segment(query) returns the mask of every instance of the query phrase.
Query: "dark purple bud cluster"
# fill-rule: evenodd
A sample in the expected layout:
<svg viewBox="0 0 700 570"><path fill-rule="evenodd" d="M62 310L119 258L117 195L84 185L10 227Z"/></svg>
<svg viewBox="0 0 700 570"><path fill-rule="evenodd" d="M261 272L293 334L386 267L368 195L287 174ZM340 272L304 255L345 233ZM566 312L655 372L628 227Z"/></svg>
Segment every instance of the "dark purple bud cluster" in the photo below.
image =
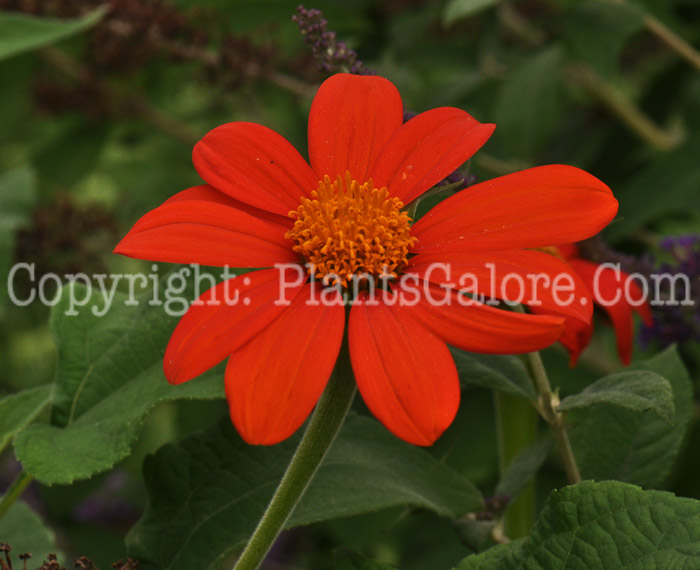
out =
<svg viewBox="0 0 700 570"><path fill-rule="evenodd" d="M656 275L683 276L687 278L670 278L659 281L662 304L652 306L654 321L652 326L642 331L642 343L656 342L663 347L676 343L700 341L700 235L693 234L684 236L668 237L661 241L660 246L662 253L657 260Z"/></svg>
<svg viewBox="0 0 700 570"><path fill-rule="evenodd" d="M478 513L476 515L477 520L493 520L499 517L508 505L510 501L510 496L497 494L490 497L484 497L484 509Z"/></svg>
<svg viewBox="0 0 700 570"><path fill-rule="evenodd" d="M278 47L269 42L265 43L255 42L250 36L227 34L222 41L216 59L207 66L208 77L212 82L222 85L229 89L237 89L252 79L264 77L273 71L278 59Z"/></svg>
<svg viewBox="0 0 700 570"><path fill-rule="evenodd" d="M637 256L620 252L611 247L603 238L600 233L582 242L578 243L579 251L581 257L599 264L606 263L620 263L620 270L630 273L639 273L646 277L650 276L654 271L654 260L649 256Z"/></svg>
<svg viewBox="0 0 700 570"><path fill-rule="evenodd" d="M90 36L90 44L87 55L90 61L91 67L102 72L131 71L142 67L148 62L161 55L178 60L178 53L173 53L169 46L182 44L199 46L205 45L208 39L202 31L190 25L188 17L173 7L158 0L108 0L109 11Z"/></svg>
<svg viewBox="0 0 700 570"><path fill-rule="evenodd" d="M328 23L319 9L308 9L301 4L297 9L297 14L292 18L297 24L305 42L310 48L320 70L325 73L330 74L342 72L363 75L374 75L373 71L367 69L359 59L357 53L348 47L344 42L337 40L336 33L328 29Z"/></svg>
<svg viewBox="0 0 700 570"><path fill-rule="evenodd" d="M118 233L117 225L111 212L101 205L78 205L68 194L62 194L53 202L39 207L34 211L29 226L19 230L16 238L15 261L35 263L37 274L56 273L60 274L81 272L94 273L104 273L106 269L104 262L106 252L110 251Z"/></svg>
<svg viewBox="0 0 700 570"><path fill-rule="evenodd" d="M168 44L182 42L191 45L204 45L208 38L198 29L190 24L187 16L173 7L159 0L0 0L0 10L22 12L34 15L61 18L76 18L101 6L106 6L107 10L103 18L90 32L86 60L91 70L100 73L132 71L139 68L162 52L168 53Z"/></svg>
<svg viewBox="0 0 700 570"><path fill-rule="evenodd" d="M50 114L65 112L79 112L96 121L111 117L132 116L134 112L125 99L111 93L109 78L135 72L155 61L165 59L175 62L196 62L207 79L228 89L238 88L246 82L271 74L279 63L277 46L270 42L255 41L252 35L224 34L216 48L210 48L210 36L206 22L196 22L203 11L184 11L162 0L0 0L0 10L21 12L38 16L57 18L77 18L101 6L107 7L105 15L87 34L85 50L69 75L57 73L56 61L48 60L52 70L44 72L34 85L34 98L39 109Z"/></svg>

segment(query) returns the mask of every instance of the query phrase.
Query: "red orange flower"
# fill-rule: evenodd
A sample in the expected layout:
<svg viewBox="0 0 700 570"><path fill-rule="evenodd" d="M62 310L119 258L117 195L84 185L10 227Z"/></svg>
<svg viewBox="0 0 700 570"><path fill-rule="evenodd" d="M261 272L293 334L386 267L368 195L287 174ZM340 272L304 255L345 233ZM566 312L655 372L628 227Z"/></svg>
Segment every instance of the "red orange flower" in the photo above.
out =
<svg viewBox="0 0 700 570"><path fill-rule="evenodd" d="M228 357L225 384L233 422L246 442L269 445L285 439L303 423L325 387L341 347L342 335L347 334L352 366L361 395L373 414L395 435L418 445L430 445L451 424L461 397L457 374L447 344L473 352L506 353L533 351L555 342L562 332L563 317L519 314L494 308L463 296L441 271L430 271L435 262L445 263L455 272L471 272L478 283L471 292L488 294L493 287L509 296L511 288L504 275L525 276L531 272L576 277L563 261L533 248L585 239L605 226L616 213L617 203L608 187L591 175L570 166L550 166L531 169L478 184L447 198L413 225L404 207L469 159L490 136L495 126L480 123L461 109L438 107L403 123L403 105L397 89L386 79L340 74L323 83L312 104L309 120L309 164L282 136L261 125L243 122L230 123L211 130L195 147L192 161L206 184L184 190L141 218L114 251L124 255L160 261L263 269L233 279L240 303L194 304L177 325L163 358L166 377L175 384L187 381ZM392 277L388 290L372 302L368 291L361 290L350 307L346 333L346 309L340 304L310 302L331 290L323 282L347 283L360 274ZM314 279L289 280L284 292L289 305L278 304L280 271L271 267L282 262L300 267L311 260ZM526 283L524 295L536 291L545 308L558 305L551 287ZM591 308L575 303L560 309L562 313L589 320ZM411 282L446 302L435 305L429 295L419 295L415 303L394 303L412 297ZM218 285L200 299L222 298L231 281Z"/></svg>
<svg viewBox="0 0 700 570"><path fill-rule="evenodd" d="M631 362L635 311L648 327L652 325L651 309L647 301L643 300L643 291L626 272L610 267L597 264L579 257L578 247L574 244L566 244L556 248L559 255L566 260L581 278L586 287L591 293L593 301L605 310L615 331L617 342L617 351L622 364L627 365ZM581 353L590 342L593 332L593 324L573 317L567 317L565 323L564 332L559 340L570 354L570 366L575 365Z"/></svg>

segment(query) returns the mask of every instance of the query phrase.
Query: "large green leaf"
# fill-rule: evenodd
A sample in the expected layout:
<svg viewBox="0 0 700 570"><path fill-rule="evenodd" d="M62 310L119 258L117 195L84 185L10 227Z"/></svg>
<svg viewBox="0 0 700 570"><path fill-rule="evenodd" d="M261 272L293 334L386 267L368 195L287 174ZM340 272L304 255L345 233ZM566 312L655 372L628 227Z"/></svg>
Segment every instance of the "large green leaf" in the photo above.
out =
<svg viewBox="0 0 700 570"><path fill-rule="evenodd" d="M53 387L49 385L44 385L7 396L0 401L0 453L4 449L8 442L23 428L33 421L46 407L50 403Z"/></svg>
<svg viewBox="0 0 700 570"><path fill-rule="evenodd" d="M654 411L669 424L673 423L674 410L673 391L669 381L656 373L646 370L627 371L607 376L593 383L578 394L566 397L558 407L559 412L601 404L611 404L639 412L650 410Z"/></svg>
<svg viewBox="0 0 700 570"><path fill-rule="evenodd" d="M13 287L14 277L10 270L14 254L16 231L28 221L30 211L35 202L36 196L36 179L34 173L29 167L23 166L4 173L0 176L0 315L2 315L4 304L18 294ZM21 303L24 299L16 297ZM8 290L8 284L13 288Z"/></svg>
<svg viewBox="0 0 700 570"><path fill-rule="evenodd" d="M529 537L514 547L508 545L480 555L468 558L458 565L458 570L549 570L554 569L579 570L608 570L619 569L634 570L675 569L692 570L700 567L700 502L692 499L679 498L670 493L657 491L645 491L635 486L615 481L597 482L587 481L551 493Z"/></svg>
<svg viewBox="0 0 700 570"><path fill-rule="evenodd" d="M12 556L15 561L15 569L22 565L17 555L27 553L32 553L31 568L37 568L50 553L57 553L53 533L45 527L39 516L24 502L19 501L14 503L0 520L0 543L8 543L12 549Z"/></svg>
<svg viewBox="0 0 700 570"><path fill-rule="evenodd" d="M469 556L461 561L454 570L499 570L506 567L500 565L505 563L508 558L519 552L525 542L526 538L522 538L511 542L494 546L478 554Z"/></svg>
<svg viewBox="0 0 700 570"><path fill-rule="evenodd" d="M687 372L675 348L669 348L646 362L630 368L654 372L668 379L672 388L675 413L673 426L652 410L641 413L614 405L603 404L569 412L568 422L572 427L570 434L573 449L583 477L595 479L616 479L649 487L657 487L663 484L671 469L684 437L692 411L692 386Z"/></svg>
<svg viewBox="0 0 700 570"><path fill-rule="evenodd" d="M536 395L526 367L518 357L514 356L474 354L451 348L451 352L456 365L461 383L465 386L477 386L496 390L535 401Z"/></svg>
<svg viewBox="0 0 700 570"><path fill-rule="evenodd" d="M503 140L511 151L519 158L532 159L536 158L556 127L560 126L561 110L561 68L563 61L562 51L557 45L553 45L526 60L511 73L502 87L497 100L494 118L498 128L495 136Z"/></svg>
<svg viewBox="0 0 700 570"><path fill-rule="evenodd" d="M105 12L105 8L100 8L80 18L72 19L57 19L31 16L26 14L7 12L0 12L0 60L53 43L57 41L77 34L93 26L101 19Z"/></svg>
<svg viewBox="0 0 700 570"><path fill-rule="evenodd" d="M131 531L127 539L129 554L145 563L142 567L175 570L214 568L217 562L243 546L256 524L277 485L298 441L296 437L273 447L257 447L244 444L228 421L203 434L189 437L177 445L167 445L146 460L144 470L150 501L144 516ZM424 451L398 440L372 419L351 415L300 503L287 523L289 527L400 506L421 507L449 517L456 517L482 507L480 494L468 481Z"/></svg>
<svg viewBox="0 0 700 570"><path fill-rule="evenodd" d="M177 318L168 316L163 306L149 306L154 292L149 291L129 301L129 295L116 293L110 310L103 316L99 316L105 305L105 300L98 290L87 291L83 286L73 283L62 290L61 301L52 309L51 328L58 347L58 366L54 395L51 424L34 424L20 432L15 439L16 454L27 472L44 484L69 483L108 469L128 455L147 412L160 401L179 399L210 399L223 397L223 382L215 371L180 386L169 386L162 372L162 355ZM86 299L86 305L79 310L71 304L71 299Z"/></svg>

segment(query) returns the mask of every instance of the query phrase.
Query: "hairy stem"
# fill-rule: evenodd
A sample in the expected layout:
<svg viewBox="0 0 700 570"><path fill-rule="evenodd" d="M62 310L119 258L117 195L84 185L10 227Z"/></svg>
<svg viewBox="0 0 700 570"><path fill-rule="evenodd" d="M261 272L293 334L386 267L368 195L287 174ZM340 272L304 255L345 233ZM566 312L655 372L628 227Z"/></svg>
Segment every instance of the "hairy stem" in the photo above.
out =
<svg viewBox="0 0 700 570"><path fill-rule="evenodd" d="M333 374L311 417L305 432L278 487L257 527L233 570L255 570L261 563L304 493L339 431L349 410L356 390L356 386L352 372L347 344L344 342Z"/></svg>

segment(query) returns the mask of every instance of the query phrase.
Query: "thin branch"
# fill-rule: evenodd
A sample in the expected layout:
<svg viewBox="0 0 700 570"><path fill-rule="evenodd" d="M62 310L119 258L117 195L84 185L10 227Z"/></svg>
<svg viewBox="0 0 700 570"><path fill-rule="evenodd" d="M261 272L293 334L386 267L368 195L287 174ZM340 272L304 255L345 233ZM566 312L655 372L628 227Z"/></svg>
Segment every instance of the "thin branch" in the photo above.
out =
<svg viewBox="0 0 700 570"><path fill-rule="evenodd" d="M647 29L656 36L675 52L685 59L694 67L700 71L700 53L694 47L655 17L647 13L644 18L644 24Z"/></svg>
<svg viewBox="0 0 700 570"><path fill-rule="evenodd" d="M570 65L566 70L567 75L574 81L583 87L640 138L653 147L662 151L667 151L676 147L682 142L684 137L682 132L678 130L666 130L658 126L618 89L599 76L592 68L584 64Z"/></svg>
<svg viewBox="0 0 700 570"><path fill-rule="evenodd" d="M527 358L529 362L538 397L538 408L542 416L549 424L555 437L560 456L563 462L569 483L574 485L582 480L569 440L565 424L565 414L557 411L558 399L552 390L541 356L539 352L527 353Z"/></svg>

